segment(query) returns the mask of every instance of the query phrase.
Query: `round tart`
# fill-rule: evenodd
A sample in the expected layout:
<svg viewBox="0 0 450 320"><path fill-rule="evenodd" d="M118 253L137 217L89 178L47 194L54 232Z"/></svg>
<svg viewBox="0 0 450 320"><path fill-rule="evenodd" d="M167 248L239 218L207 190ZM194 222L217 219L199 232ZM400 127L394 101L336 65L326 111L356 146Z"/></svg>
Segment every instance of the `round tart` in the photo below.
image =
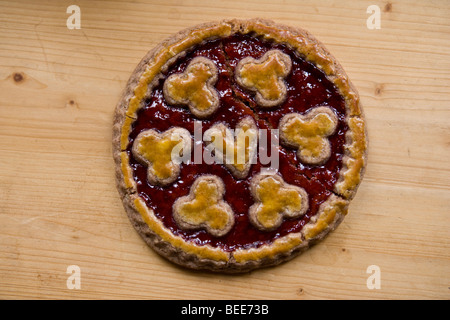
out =
<svg viewBox="0 0 450 320"><path fill-rule="evenodd" d="M164 41L145 56L132 75L116 109L113 132L113 150L118 188L126 211L134 227L150 247L171 261L186 267L224 272L241 272L286 261L308 248L337 227L347 213L348 206L361 181L366 161L366 142L365 125L358 95L342 68L324 46L306 31L259 19L247 20L228 20L200 25L181 31Z"/></svg>

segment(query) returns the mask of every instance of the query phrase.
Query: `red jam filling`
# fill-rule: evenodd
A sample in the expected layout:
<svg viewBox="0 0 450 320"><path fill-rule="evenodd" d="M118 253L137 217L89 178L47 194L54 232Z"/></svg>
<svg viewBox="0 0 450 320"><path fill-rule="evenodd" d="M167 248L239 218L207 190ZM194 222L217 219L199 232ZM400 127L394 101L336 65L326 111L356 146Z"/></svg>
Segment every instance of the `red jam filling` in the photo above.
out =
<svg viewBox="0 0 450 320"><path fill-rule="evenodd" d="M139 194L162 222L174 234L200 245L208 244L214 247L219 247L226 251L231 251L241 248L252 248L268 243L291 232L299 232L312 216L316 214L319 206L332 194L332 189L337 180L341 166L346 131L344 99L322 71L299 56L287 46L248 35L235 35L227 38L210 41L195 48L184 57L172 65L146 101L145 107L140 110L129 137L130 142L127 150ZM205 56L216 64L219 74L218 80L215 86L220 96L220 108L211 116L202 122L203 133L216 122L223 122L233 129L239 121L248 115L252 116L260 129L277 129L280 118L285 114L293 112L303 113L311 108L321 105L329 106L335 111L339 119L337 130L329 139L333 153L327 162L319 166L304 165L297 159L296 151L282 146L279 149L279 172L287 183L299 186L305 189L309 196L309 208L305 215L297 219L285 220L278 229L268 232L259 230L250 224L247 214L250 206L254 203L249 187L251 177L259 172L263 166L260 162L252 165L249 175L244 179L235 179L224 166L219 164L182 164L179 179L171 185L164 187L151 185L147 180L147 167L138 162L131 153L131 147L136 136L143 130L154 129L161 132L175 126L186 128L194 137L194 122L199 120L190 113L188 109L170 106L165 101L162 90L164 79L171 74L183 72L191 60L197 56ZM188 194L192 184L201 174L213 174L221 177L226 187L224 198L235 211L235 225L229 233L221 237L214 237L203 230L184 230L178 227L172 216L172 205L177 198ZM287 97L282 105L268 110L257 107L253 94L235 83L233 72L238 62L244 57L251 56L257 59L270 49L278 49L289 55L292 61L292 71L285 80L287 87Z"/></svg>

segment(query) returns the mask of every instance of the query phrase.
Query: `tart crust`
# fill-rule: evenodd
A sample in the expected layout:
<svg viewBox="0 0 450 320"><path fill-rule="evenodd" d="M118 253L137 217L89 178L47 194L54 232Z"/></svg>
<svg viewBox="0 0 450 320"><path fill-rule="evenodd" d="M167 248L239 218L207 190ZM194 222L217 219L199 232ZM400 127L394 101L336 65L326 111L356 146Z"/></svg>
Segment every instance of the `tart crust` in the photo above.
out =
<svg viewBox="0 0 450 320"><path fill-rule="evenodd" d="M146 54L132 74L116 108L113 127L113 155L116 166L116 178L118 190L130 221L148 245L157 252L173 262L189 268L217 271L231 273L248 271L259 267L276 265L290 259L322 239L340 223L347 212L349 202L354 196L361 181L366 163L367 142L365 123L360 104L359 95L342 68L336 60L321 43L305 30L291 27L263 19L240 20L233 19L207 23L183 30L170 37ZM338 180L334 188L334 193L319 207L319 211L310 220L300 232L289 234L257 248L242 248L231 252L207 245L200 246L186 240L168 230L139 196L126 151L133 122L137 117L137 113L144 104L145 99L157 84L172 63L185 55L187 50L192 47L213 39L224 38L237 33L244 34L256 34L273 41L287 45L306 60L316 65L336 87L345 100L347 131L344 148L345 152Z"/></svg>

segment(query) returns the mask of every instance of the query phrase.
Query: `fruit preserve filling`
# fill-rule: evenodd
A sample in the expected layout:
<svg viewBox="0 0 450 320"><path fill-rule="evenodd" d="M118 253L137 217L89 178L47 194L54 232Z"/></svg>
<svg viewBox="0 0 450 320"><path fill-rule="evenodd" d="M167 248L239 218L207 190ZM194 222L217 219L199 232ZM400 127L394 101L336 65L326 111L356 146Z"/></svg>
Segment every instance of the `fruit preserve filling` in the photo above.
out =
<svg viewBox="0 0 450 320"><path fill-rule="evenodd" d="M194 48L171 65L146 100L132 126L127 151L139 195L154 213L172 233L199 245L208 245L221 248L226 251L258 247L293 232L299 232L312 216L316 214L320 205L331 195L341 167L347 126L345 120L345 102L332 82L327 79L324 73L311 63L306 61L287 46L249 35L234 35L227 38L212 40ZM234 129L245 119L253 119L257 128L269 130L279 129L280 122L286 114L296 113L302 115L319 106L333 110L337 121L334 132L326 137L329 144L329 154L324 161L318 164L310 164L306 161L301 161L298 150L294 147L281 143L274 152L278 152L279 164L278 173L290 188L300 188L306 192L307 210L301 215L294 218L285 217L275 229L261 230L251 223L248 210L256 203L251 190L251 180L267 166L258 156L245 177L237 177L223 164L216 163L208 164L192 161L180 163L178 176L173 182L164 185L152 183L148 178L148 166L134 156L132 150L133 144L140 133L149 130L162 133L174 127L186 129L194 138L194 128L200 121L202 133L220 124L225 124L229 129ZM211 175L219 177L223 183L224 190L219 203L226 203L231 209L234 215L234 223L225 234L213 235L204 229L181 228L174 217L173 206L179 198L189 196L194 183L200 176ZM169 103L165 97L163 89L165 81L172 75L181 74L186 71L192 61L200 56L213 62L217 72L217 78L213 85L218 96L218 107L205 117L198 117L187 108ZM290 71L284 78L285 99L279 105L264 107L259 106L257 94L237 81L235 75L239 62L246 58L255 63L271 50L277 50L291 59ZM205 143L194 142L193 148L206 148Z"/></svg>

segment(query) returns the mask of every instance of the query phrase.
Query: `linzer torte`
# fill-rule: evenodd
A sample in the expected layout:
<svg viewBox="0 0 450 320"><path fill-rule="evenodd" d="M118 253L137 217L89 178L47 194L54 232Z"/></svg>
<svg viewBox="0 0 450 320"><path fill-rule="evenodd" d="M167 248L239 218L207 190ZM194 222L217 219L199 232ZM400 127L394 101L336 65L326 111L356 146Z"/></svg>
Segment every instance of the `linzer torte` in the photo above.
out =
<svg viewBox="0 0 450 320"><path fill-rule="evenodd" d="M223 272L241 272L286 261L322 239L342 221L361 181L366 162L366 143L365 124L357 92L340 65L321 43L306 31L264 20L228 20L200 25L182 31L170 37L148 53L133 72L116 110L113 134L113 148L118 188L130 221L149 246L169 260L185 267Z"/></svg>

